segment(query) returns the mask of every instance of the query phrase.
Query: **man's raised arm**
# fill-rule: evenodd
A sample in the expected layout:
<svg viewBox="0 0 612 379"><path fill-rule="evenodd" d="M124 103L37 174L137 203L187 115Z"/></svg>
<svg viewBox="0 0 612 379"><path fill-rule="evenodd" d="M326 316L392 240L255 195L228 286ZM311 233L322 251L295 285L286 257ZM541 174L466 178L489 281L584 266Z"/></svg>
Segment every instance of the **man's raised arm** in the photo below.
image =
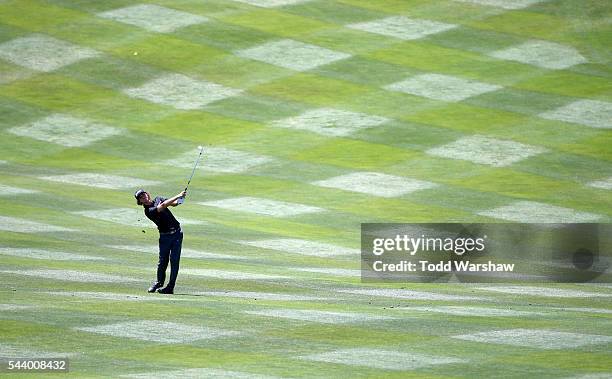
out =
<svg viewBox="0 0 612 379"><path fill-rule="evenodd" d="M182 191L182 192L168 199L161 203L157 206L157 211L160 212L167 208L169 206L175 206L178 204L177 201L179 198L187 196L186 195L186 191Z"/></svg>

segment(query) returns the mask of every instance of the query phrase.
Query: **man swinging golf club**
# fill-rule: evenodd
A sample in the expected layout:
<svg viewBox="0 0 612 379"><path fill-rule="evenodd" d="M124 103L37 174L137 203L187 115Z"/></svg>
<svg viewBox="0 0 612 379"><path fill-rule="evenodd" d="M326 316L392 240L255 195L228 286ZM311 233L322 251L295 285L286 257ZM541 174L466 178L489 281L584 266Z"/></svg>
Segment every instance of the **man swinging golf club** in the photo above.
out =
<svg viewBox="0 0 612 379"><path fill-rule="evenodd" d="M170 206L177 206L179 203L179 199L183 199L187 195L185 190L175 196L168 199L158 196L152 200L149 193L140 188L134 195L138 205L143 205L145 215L157 225L160 234L159 243L159 259L157 269L157 279L148 290L149 293L157 292L163 294L173 294L176 281L178 274L183 235L180 225L168 208ZM170 277L167 287L161 288L165 280L167 266L170 261L171 266Z"/></svg>
<svg viewBox="0 0 612 379"><path fill-rule="evenodd" d="M194 166L190 177L184 190L175 196L168 199L159 196L152 200L148 192L142 189L137 190L134 195L138 205L143 205L145 215L157 225L160 234L159 243L159 259L157 269L157 279L148 290L149 293L157 292L163 294L173 294L179 269L179 264L183 238L183 233L179 223L168 208L182 204L187 193L187 190L203 152L203 147L198 145L199 154ZM166 287L162 288L164 284L168 263L171 264L170 278Z"/></svg>

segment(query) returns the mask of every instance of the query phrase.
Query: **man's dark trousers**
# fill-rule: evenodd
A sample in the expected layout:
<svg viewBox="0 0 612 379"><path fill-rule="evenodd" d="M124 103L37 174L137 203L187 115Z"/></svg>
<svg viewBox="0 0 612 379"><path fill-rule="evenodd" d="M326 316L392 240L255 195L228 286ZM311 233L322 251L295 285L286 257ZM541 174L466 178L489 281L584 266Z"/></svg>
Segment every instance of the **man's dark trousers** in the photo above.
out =
<svg viewBox="0 0 612 379"><path fill-rule="evenodd" d="M181 250L183 237L183 233L180 230L172 234L160 234L159 245L159 259L157 271L157 281L163 284L165 280L165 272L169 262L171 263L170 279L166 287L173 289L178 275Z"/></svg>

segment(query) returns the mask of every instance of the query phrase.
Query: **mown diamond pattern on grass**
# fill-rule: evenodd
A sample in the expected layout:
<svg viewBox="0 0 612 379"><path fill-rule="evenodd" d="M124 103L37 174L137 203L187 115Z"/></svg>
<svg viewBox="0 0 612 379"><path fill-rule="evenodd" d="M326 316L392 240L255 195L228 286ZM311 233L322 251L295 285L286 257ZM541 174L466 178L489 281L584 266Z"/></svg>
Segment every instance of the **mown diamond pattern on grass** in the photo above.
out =
<svg viewBox="0 0 612 379"><path fill-rule="evenodd" d="M314 182L312 184L319 186L356 192L388 198L401 196L405 194L420 190L429 189L437 187L437 184L419 180L396 176L375 172L357 172Z"/></svg>
<svg viewBox="0 0 612 379"><path fill-rule="evenodd" d="M442 101L453 102L457 102L489 92L498 90L502 88L501 86L477 81L473 80L469 80L452 76L439 74L422 74L385 86L385 89L391 90Z"/></svg>
<svg viewBox="0 0 612 379"><path fill-rule="evenodd" d="M204 378L227 379L282 379L281 377L262 375L249 372L244 372L227 370L215 368L194 368L190 369L167 371L166 370L142 373L135 374L121 375L122 378L137 379L199 379Z"/></svg>
<svg viewBox="0 0 612 379"><path fill-rule="evenodd" d="M139 279L131 278L124 275L117 275L93 272L72 270L51 269L47 270L41 269L33 269L31 270L4 270L0 272L8 273L18 275L30 276L35 277L62 281L81 282L108 283L135 282L141 281Z"/></svg>
<svg viewBox="0 0 612 379"><path fill-rule="evenodd" d="M4 343L0 343L0 353L3 358L13 358L17 359L26 358L49 358L68 357L72 357L77 355L77 353L67 352L45 351L38 350L34 350L29 347L21 347Z"/></svg>
<svg viewBox="0 0 612 379"><path fill-rule="evenodd" d="M291 267L288 269L295 271L307 273L328 275L332 276L349 277L353 277L358 278L361 274L361 270L357 269L347 269L335 268L313 267Z"/></svg>
<svg viewBox="0 0 612 379"><path fill-rule="evenodd" d="M497 7L510 10L519 9L523 9L544 0L454 0L457 1L471 3L482 5Z"/></svg>
<svg viewBox="0 0 612 379"><path fill-rule="evenodd" d="M210 339L222 337L235 336L239 334L238 332L202 326L182 324L178 323L163 321L139 320L141 321L132 321L113 324L94 326L73 328L76 330L108 335L115 337L128 338L132 338L141 340L172 344L177 343L187 343L203 339Z"/></svg>
<svg viewBox="0 0 612 379"><path fill-rule="evenodd" d="M393 37L405 40L412 40L422 38L429 35L439 33L456 27L458 25L423 19L416 19L403 16L393 16L377 20L346 25L350 28Z"/></svg>
<svg viewBox="0 0 612 379"><path fill-rule="evenodd" d="M181 273L188 275L207 277L230 280L268 280L287 279L287 276L268 274L253 273L241 271L233 271L213 269L194 269L189 268L181 270Z"/></svg>
<svg viewBox="0 0 612 379"><path fill-rule="evenodd" d="M220 297L222 297L252 299L272 301L309 301L323 300L327 299L322 297L285 293L269 293L265 292L243 291L208 291L206 292L198 292L197 295L202 295Z"/></svg>
<svg viewBox="0 0 612 379"><path fill-rule="evenodd" d="M335 51L321 47L289 39L270 42L250 48L235 52L240 57L256 60L297 71L305 71L342 59L350 57L350 54Z"/></svg>
<svg viewBox="0 0 612 379"><path fill-rule="evenodd" d="M427 307L415 307L399 308L403 311L414 311L434 313L471 317L514 317L525 316L544 315L541 313L500 308L482 307L449 306L431 306Z"/></svg>
<svg viewBox="0 0 612 379"><path fill-rule="evenodd" d="M566 298L580 298L603 297L612 297L612 294L608 293L595 292L591 292L569 289L546 287L524 286L490 286L486 287L480 287L477 289L515 295L536 296Z"/></svg>
<svg viewBox="0 0 612 379"><path fill-rule="evenodd" d="M7 60L17 65L37 71L49 72L81 60L98 56L100 53L92 49L84 47L44 35L35 34L29 36L17 38L0 44L0 58Z"/></svg>
<svg viewBox="0 0 612 379"><path fill-rule="evenodd" d="M232 0L239 2L248 4L261 7L270 8L279 7L288 5L292 5L306 2L311 0Z"/></svg>
<svg viewBox="0 0 612 379"><path fill-rule="evenodd" d="M477 135L473 135L459 139L451 143L427 150L427 154L445 158L471 161L473 163L489 165L495 167L502 167L510 165L538 154L544 153L548 149L541 147L528 145L513 141L496 139Z"/></svg>
<svg viewBox="0 0 612 379"><path fill-rule="evenodd" d="M374 297L374 298L381 297L386 297L413 300L444 301L466 301L473 300L482 301L483 299L479 297L429 292L424 292L404 289L382 288L356 288L354 289L342 289L337 292Z"/></svg>
<svg viewBox="0 0 612 379"><path fill-rule="evenodd" d="M175 73L171 73L148 82L139 87L131 88L123 90L128 96L146 100L154 103L166 105L183 110L189 110L198 109L207 104L230 97L238 95L242 90L230 88L216 83L202 80L197 80L181 74Z"/></svg>
<svg viewBox="0 0 612 379"><path fill-rule="evenodd" d="M591 182L588 184L590 187L597 188L601 189L612 190L612 177L609 177L609 178L598 180Z"/></svg>
<svg viewBox="0 0 612 379"><path fill-rule="evenodd" d="M311 310L287 309L264 309L266 310L252 311L246 311L245 313L256 315L279 318L283 318L296 320L331 324L350 323L369 322L373 321L393 319L392 317L376 315L372 315L361 313L338 312Z"/></svg>
<svg viewBox="0 0 612 379"><path fill-rule="evenodd" d="M280 239L271 239L248 241L238 241L242 244L261 248L312 256L326 257L341 256L356 256L360 253L358 249L353 249L341 246L321 242L298 239L286 238L282 238Z"/></svg>
<svg viewBox="0 0 612 379"><path fill-rule="evenodd" d="M22 248L0 247L0 255L7 255L26 258L48 260L67 261L90 260L105 260L105 258L101 257L70 253L43 249L29 248Z"/></svg>
<svg viewBox="0 0 612 379"><path fill-rule="evenodd" d="M612 336L572 333L546 330L532 329L510 329L453 336L452 338L470 341L518 346L525 347L545 349L569 349L589 345L612 343Z"/></svg>
<svg viewBox="0 0 612 379"><path fill-rule="evenodd" d="M516 61L548 69L565 69L578 64L586 63L588 60L572 47L546 41L532 40L519 45L492 52L489 55L496 58L507 60Z"/></svg>
<svg viewBox="0 0 612 379"><path fill-rule="evenodd" d="M22 233L35 233L58 232L69 232L74 231L73 229L52 225L46 224L24 219L5 216L0 216L0 230Z"/></svg>
<svg viewBox="0 0 612 379"><path fill-rule="evenodd" d="M222 254L214 253L192 249L186 248L181 248L181 257L185 258L204 259L244 259L248 261L249 257L236 255ZM109 248L149 254L153 254L157 255L159 252L159 247L156 245L107 245Z"/></svg>
<svg viewBox="0 0 612 379"><path fill-rule="evenodd" d="M140 186L148 187L159 184L159 181L144 180L131 177L91 173L77 173L73 174L56 175L46 176L41 176L39 179L62 183L66 183L106 189L122 189Z"/></svg>
<svg viewBox="0 0 612 379"><path fill-rule="evenodd" d="M152 227L156 226L144 215L142 208L113 208L115 209L92 210L71 212L73 214L90 218L111 222L128 226L139 227ZM188 219L181 217L179 222L183 225L194 225L203 224L206 222L193 219Z"/></svg>
<svg viewBox="0 0 612 379"><path fill-rule="evenodd" d="M285 128L305 130L327 136L347 136L359 130L380 125L390 121L388 118L343 110L328 108L319 108L307 111L297 116L279 120L272 122L272 126Z"/></svg>
<svg viewBox="0 0 612 379"><path fill-rule="evenodd" d="M573 123L588 126L594 128L599 128L608 129L612 128L612 103L601 101L584 99L573 102L553 110L542 113L539 116L543 118L558 121Z"/></svg>
<svg viewBox="0 0 612 379"><path fill-rule="evenodd" d="M232 173L240 173L248 171L256 167L273 161L273 158L248 152L221 147L207 147L203 148L202 163L199 168L205 172ZM197 156L197 150L185 152L185 153L175 158L163 162L174 167L192 168Z"/></svg>
<svg viewBox="0 0 612 379"><path fill-rule="evenodd" d="M461 363L466 361L460 359L447 357L435 356L412 352L403 352L392 350L387 350L363 348L355 348L351 349L344 349L308 355L299 358L312 361L341 364L353 366L362 366L385 370L396 370L400 371L413 370L429 366L436 366L446 364Z"/></svg>
<svg viewBox="0 0 612 379"><path fill-rule="evenodd" d="M63 114L53 114L49 116L29 124L8 129L8 132L23 137L33 138L45 142L49 142L68 147L83 147L100 140L121 134L122 130L117 128Z"/></svg>
<svg viewBox="0 0 612 379"><path fill-rule="evenodd" d="M603 216L587 212L531 201L518 201L511 204L479 212L476 214L515 222L540 223L570 223L593 222L600 220Z"/></svg>
<svg viewBox="0 0 612 379"><path fill-rule="evenodd" d="M4 185L0 184L0 196L6 196L21 195L38 193L39 191L23 188Z"/></svg>
<svg viewBox="0 0 612 379"><path fill-rule="evenodd" d="M141 4L112 10L104 12L98 13L99 17L105 18L140 27L147 30L155 32L166 33L172 32L182 27L206 22L208 19L205 17L189 13L152 4Z"/></svg>
<svg viewBox="0 0 612 379"><path fill-rule="evenodd" d="M223 209L259 214L277 217L286 217L318 212L325 211L322 208L300 204L253 197L240 197L197 203L206 206L217 207Z"/></svg>

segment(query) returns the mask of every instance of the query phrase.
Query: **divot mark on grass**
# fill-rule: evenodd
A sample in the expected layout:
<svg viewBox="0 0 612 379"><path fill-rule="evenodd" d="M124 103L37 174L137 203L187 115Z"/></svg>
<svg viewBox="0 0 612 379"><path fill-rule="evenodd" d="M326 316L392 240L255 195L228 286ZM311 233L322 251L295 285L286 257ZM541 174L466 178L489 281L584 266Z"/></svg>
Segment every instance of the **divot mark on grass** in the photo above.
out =
<svg viewBox="0 0 612 379"><path fill-rule="evenodd" d="M120 129L63 114L54 114L29 124L15 127L6 131L21 137L25 137L69 147L83 147L103 139L122 134Z"/></svg>
<svg viewBox="0 0 612 379"><path fill-rule="evenodd" d="M139 282L141 280L124 276L81 271L71 270L51 269L53 270L4 270L0 271L5 273L19 275L30 276L48 279L60 280L64 281L85 282L113 283L132 282Z"/></svg>
<svg viewBox="0 0 612 379"><path fill-rule="evenodd" d="M350 54L344 53L313 45L288 39L270 42L260 45L242 50L237 51L236 55L245 58L260 61L281 67L297 71L304 71L313 69L326 64L350 57Z"/></svg>
<svg viewBox="0 0 612 379"><path fill-rule="evenodd" d="M221 200L202 202L197 204L235 211L252 213L276 217L287 217L311 213L321 212L325 209L317 207L300 204L253 197L240 197L236 198L230 198Z"/></svg>
<svg viewBox="0 0 612 379"><path fill-rule="evenodd" d="M393 16L377 20L346 25L350 28L378 34L398 38L404 40L413 40L422 38L426 36L449 30L457 27L457 25L445 23L437 21L422 19L409 18L404 16Z"/></svg>
<svg viewBox="0 0 612 379"><path fill-rule="evenodd" d="M261 292L243 291L210 291L206 292L199 292L195 294L200 295L213 296L220 297L237 298L252 299L274 301L306 301L325 300L328 298L314 296L272 293Z"/></svg>
<svg viewBox="0 0 612 379"><path fill-rule="evenodd" d="M211 339L223 337L238 336L239 332L203 326L191 325L177 323L157 320L153 321L147 320L135 321L95 326L73 328L76 330L106 335L123 338L130 338L161 343L173 344L182 343L187 343L203 339Z"/></svg>
<svg viewBox="0 0 612 379"><path fill-rule="evenodd" d="M343 349L314 354L300 357L300 359L321 362L333 363L354 366L361 366L378 369L403 371L419 369L425 367L467 362L464 360L455 358L429 355L413 352L402 352L391 350L360 348Z"/></svg>
<svg viewBox="0 0 612 379"><path fill-rule="evenodd" d="M134 208L114 208L116 209L111 209L96 211L84 211L70 212L73 214L86 217L134 227L155 227L155 224L146 217L142 209ZM182 225L199 225L206 223L203 221L188 219L181 217L180 216L179 221Z"/></svg>
<svg viewBox="0 0 612 379"><path fill-rule="evenodd" d="M38 193L41 191L39 191L23 188L8 186L0 184L0 196L8 196L21 195Z"/></svg>
<svg viewBox="0 0 612 379"><path fill-rule="evenodd" d="M593 222L600 220L602 216L595 214L557 206L531 201L518 201L507 205L488 210L477 212L478 215L517 222L540 223L570 223Z"/></svg>
<svg viewBox="0 0 612 379"><path fill-rule="evenodd" d="M384 87L388 90L401 92L432 99L449 102L458 102L471 97L498 90L502 88L501 86L447 75L437 74L421 74L399 82L393 83Z"/></svg>
<svg viewBox="0 0 612 379"><path fill-rule="evenodd" d="M39 34L35 34L14 39L0 44L0 58L20 66L37 71L49 72L74 63L84 59L96 57L100 55L100 53L92 49L77 45L48 36Z"/></svg>
<svg viewBox="0 0 612 379"><path fill-rule="evenodd" d="M198 109L210 103L240 94L242 90L230 88L219 84L202 80L197 80L181 74L171 73L148 82L139 87L124 89L123 92L128 96L149 101L153 103L167 105L182 110L193 110Z"/></svg>
<svg viewBox="0 0 612 379"><path fill-rule="evenodd" d="M505 60L516 61L548 69L566 69L573 66L587 62L587 59L572 47L563 45L556 43L547 41L533 40L525 43L489 53L492 57Z"/></svg>
<svg viewBox="0 0 612 379"><path fill-rule="evenodd" d="M28 248L22 248L0 247L0 255L7 255L27 258L47 260L67 261L88 260L105 260L106 258L96 256L92 256L69 253L42 249Z"/></svg>
<svg viewBox="0 0 612 379"><path fill-rule="evenodd" d="M509 10L522 9L542 1L544 0L514 0L510 1L506 0L454 0L456 1L470 3L495 7L497 7Z"/></svg>
<svg viewBox="0 0 612 379"><path fill-rule="evenodd" d="M4 216L0 216L0 230L23 233L33 233L62 232L72 232L76 230L63 227L57 226L16 218Z"/></svg>
<svg viewBox="0 0 612 379"><path fill-rule="evenodd" d="M445 301L455 301L488 300L481 297L459 295L443 294L417 291L402 289L346 289L342 290L338 290L337 292L376 297L387 297L411 300Z"/></svg>
<svg viewBox="0 0 612 379"><path fill-rule="evenodd" d="M180 28L187 26L206 22L209 20L205 17L152 4L140 4L103 12L96 14L100 17L109 19L136 26L153 32L166 33L172 32Z"/></svg>
<svg viewBox="0 0 612 379"><path fill-rule="evenodd" d="M323 187L340 189L342 190L363 193L371 195L390 198L404 195L416 191L434 188L438 186L437 184L430 182L396 176L375 172L357 172L314 182L311 184Z"/></svg>
<svg viewBox="0 0 612 379"><path fill-rule="evenodd" d="M353 323L359 323L372 321L389 320L395 319L393 317L372 315L359 313L339 312L326 311L308 310L280 309L266 309L268 310L252 311L245 311L245 313L254 315L278 318L283 318L295 320L330 324Z"/></svg>
<svg viewBox="0 0 612 379"><path fill-rule="evenodd" d="M279 120L272 122L271 125L275 127L304 130L310 131L321 135L337 137L342 136L347 136L362 129L378 126L391 120L384 117L329 108L320 108L307 111L297 116Z"/></svg>
<svg viewBox="0 0 612 379"><path fill-rule="evenodd" d="M209 172L228 173L242 173L253 169L261 165L274 161L272 157L263 156L247 152L219 147L205 147L203 155L203 163L200 168L205 174ZM173 167L192 168L196 155L195 150L184 153L181 156L162 162Z"/></svg>
<svg viewBox="0 0 612 379"><path fill-rule="evenodd" d="M199 276L222 279L233 280L268 280L287 279L290 278L286 276L265 274L251 273L239 271L232 271L212 269L182 269L180 274Z"/></svg>
<svg viewBox="0 0 612 379"><path fill-rule="evenodd" d="M354 249L331 244L324 243L306 240L296 239L285 238L281 239L272 239L249 241L236 241L239 243L246 245L267 249L312 256L324 257L345 256L357 256L361 253L358 249Z"/></svg>
<svg viewBox="0 0 612 379"><path fill-rule="evenodd" d="M542 147L523 144L518 142L507 140L503 140L477 135L464 137L448 144L432 148L426 151L426 153L434 156L451 159L466 160L475 163L489 165L495 167L503 167L511 165L533 156L547 152L548 150Z"/></svg>
<svg viewBox="0 0 612 379"><path fill-rule="evenodd" d="M55 182L73 184L106 189L123 189L141 186L142 187L147 187L160 184L160 181L154 181L122 176L91 173L76 173L74 174L70 174L46 176L38 177L41 179Z"/></svg>
<svg viewBox="0 0 612 379"><path fill-rule="evenodd" d="M544 349L570 349L589 345L604 344L612 342L612 337L610 336L573 333L534 329L509 329L507 330L502 330L454 336L452 338L469 341L517 346Z"/></svg>
<svg viewBox="0 0 612 379"><path fill-rule="evenodd" d="M511 294L530 296L555 297L564 298L580 298L603 297L612 297L612 294L608 293L600 293L557 288L526 286L491 286L489 287L480 287L477 289L482 290Z"/></svg>
<svg viewBox="0 0 612 379"><path fill-rule="evenodd" d="M595 128L609 129L612 128L612 103L601 101L584 99L576 101L556 109L542 113L539 116L543 118L558 121L573 123Z"/></svg>

